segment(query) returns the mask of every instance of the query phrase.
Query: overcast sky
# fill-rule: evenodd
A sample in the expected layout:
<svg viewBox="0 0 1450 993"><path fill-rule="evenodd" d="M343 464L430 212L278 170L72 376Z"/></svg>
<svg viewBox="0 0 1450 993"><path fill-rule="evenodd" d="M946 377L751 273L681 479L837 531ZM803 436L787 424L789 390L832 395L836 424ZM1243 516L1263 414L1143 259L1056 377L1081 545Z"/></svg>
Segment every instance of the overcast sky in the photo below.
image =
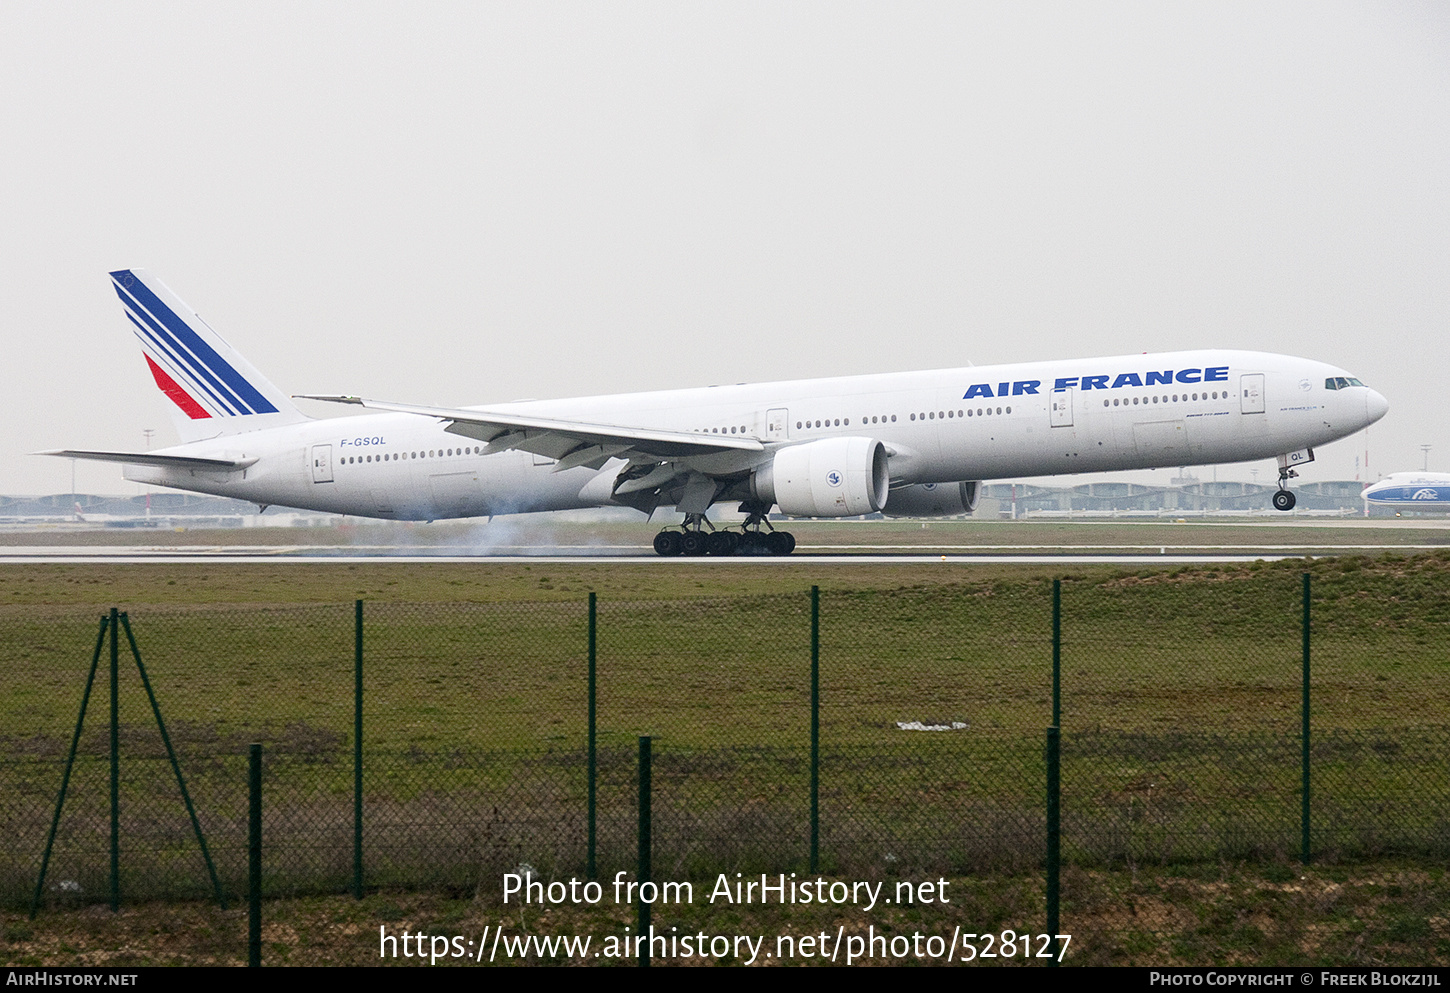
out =
<svg viewBox="0 0 1450 993"><path fill-rule="evenodd" d="M671 3L10 3L0 37L0 260L6 300L0 493L69 492L71 463L24 454L53 446L132 450L177 440L105 273L120 266L151 269L286 392L338 392L447 405L737 382L1202 347L1251 347L1341 364L1389 397L1391 413L1370 432L1371 475L1421 466L1450 470L1445 383L1450 353L1450 6L1442 3ZM1354 478L1363 436L1325 447L1305 480ZM81 492L133 492L116 466L80 465ZM1243 465L1218 478L1250 478Z"/></svg>

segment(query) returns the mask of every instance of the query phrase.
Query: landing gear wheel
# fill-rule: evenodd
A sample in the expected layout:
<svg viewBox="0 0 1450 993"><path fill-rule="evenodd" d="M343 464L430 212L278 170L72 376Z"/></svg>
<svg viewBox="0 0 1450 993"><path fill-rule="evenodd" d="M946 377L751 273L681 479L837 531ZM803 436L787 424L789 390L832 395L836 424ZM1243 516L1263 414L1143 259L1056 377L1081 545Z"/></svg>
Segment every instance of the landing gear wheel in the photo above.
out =
<svg viewBox="0 0 1450 993"><path fill-rule="evenodd" d="M660 531L653 540L653 547L657 554L667 557L681 554L681 540L682 536L679 532L671 531Z"/></svg>
<svg viewBox="0 0 1450 993"><path fill-rule="evenodd" d="M746 531L740 534L737 549L737 554L746 555L752 555L761 554L765 552L764 536L758 532L752 531Z"/></svg>
<svg viewBox="0 0 1450 993"><path fill-rule="evenodd" d="M710 534L707 546L708 554L719 556L729 556L735 554L739 541L739 537L736 533L728 531L718 531Z"/></svg>
<svg viewBox="0 0 1450 993"><path fill-rule="evenodd" d="M1281 511L1288 511L1293 509L1296 504L1296 498L1293 492L1288 490L1277 490L1272 497L1272 503L1275 509Z"/></svg>
<svg viewBox="0 0 1450 993"><path fill-rule="evenodd" d="M784 531L772 531L766 537L766 546L772 555L789 555L794 549L796 544L793 535Z"/></svg>
<svg viewBox="0 0 1450 993"><path fill-rule="evenodd" d="M687 556L700 556L706 553L708 546L709 534L699 531L686 531L680 537L680 551Z"/></svg>

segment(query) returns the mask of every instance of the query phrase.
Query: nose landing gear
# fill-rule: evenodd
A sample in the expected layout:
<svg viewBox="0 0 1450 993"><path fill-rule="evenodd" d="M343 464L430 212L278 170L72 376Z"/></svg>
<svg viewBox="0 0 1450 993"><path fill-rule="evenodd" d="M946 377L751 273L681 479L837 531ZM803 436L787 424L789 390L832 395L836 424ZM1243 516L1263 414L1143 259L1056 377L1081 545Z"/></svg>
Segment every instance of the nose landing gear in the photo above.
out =
<svg viewBox="0 0 1450 993"><path fill-rule="evenodd" d="M1292 510L1296 504L1295 494L1287 488L1287 480L1298 475L1296 471L1285 466L1281 466L1279 472L1279 489L1273 494L1272 501L1273 507L1277 510L1286 512Z"/></svg>

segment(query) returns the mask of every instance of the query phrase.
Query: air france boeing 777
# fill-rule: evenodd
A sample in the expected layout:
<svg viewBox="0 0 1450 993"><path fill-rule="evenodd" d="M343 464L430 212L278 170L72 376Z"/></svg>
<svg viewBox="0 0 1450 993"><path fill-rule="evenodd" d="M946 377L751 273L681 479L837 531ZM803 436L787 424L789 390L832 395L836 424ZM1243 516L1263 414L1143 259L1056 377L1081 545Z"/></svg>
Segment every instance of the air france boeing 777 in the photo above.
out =
<svg viewBox="0 0 1450 993"><path fill-rule="evenodd" d="M425 520L608 506L629 506L647 514L672 505L684 520L655 536L659 554L790 553L795 540L766 519L773 507L792 517L954 515L974 510L981 480L1232 462L1277 457L1281 474L1273 506L1288 511L1296 502L1286 483L1320 446L1360 430L1385 415L1388 401L1343 370L1318 361L1253 351L1203 350L806 380L448 408L337 396L304 397L358 405L377 413L351 418L315 419L303 413L162 283L140 269L109 274L157 386L168 398L184 444L148 453L63 450L43 454L123 463L129 480L277 505L386 519ZM715 502L737 503L747 518L739 529L715 529L704 515Z"/></svg>

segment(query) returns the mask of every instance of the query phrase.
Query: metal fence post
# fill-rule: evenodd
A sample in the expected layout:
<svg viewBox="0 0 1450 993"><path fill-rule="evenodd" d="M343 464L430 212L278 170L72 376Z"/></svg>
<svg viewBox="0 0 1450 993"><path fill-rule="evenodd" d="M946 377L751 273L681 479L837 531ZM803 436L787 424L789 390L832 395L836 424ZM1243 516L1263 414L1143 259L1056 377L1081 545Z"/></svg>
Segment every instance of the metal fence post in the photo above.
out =
<svg viewBox="0 0 1450 993"><path fill-rule="evenodd" d="M651 853L651 736L639 736L638 856L637 875L640 886L640 897L637 903L637 933L639 966L647 968L650 964L650 952L647 932L651 925L651 905L643 899L643 886L652 876Z"/></svg>
<svg viewBox="0 0 1450 993"><path fill-rule="evenodd" d="M362 852L363 822L362 773L363 749L363 617L364 601L358 598L355 602L355 629L354 646L355 650L354 765L354 827L353 850L353 895L359 901L363 896L363 857Z"/></svg>
<svg viewBox="0 0 1450 993"><path fill-rule="evenodd" d="M110 878L110 909L115 913L119 908L119 753L118 706L118 608L112 607L109 614L110 636Z"/></svg>
<svg viewBox="0 0 1450 993"><path fill-rule="evenodd" d="M597 638L597 593L590 591L588 599L588 656L587 801L587 877L592 880L597 877L596 850L597 755L596 744L596 662Z"/></svg>
<svg viewBox="0 0 1450 993"><path fill-rule="evenodd" d="M1054 726L1047 728L1046 747L1046 783L1047 787L1046 806L1047 823L1046 846L1046 901L1047 933L1052 936L1053 946L1056 950L1056 936L1059 932L1059 909L1060 885L1059 876L1060 854L1060 729ZM1055 954L1049 961L1050 966L1059 965Z"/></svg>
<svg viewBox="0 0 1450 993"><path fill-rule="evenodd" d="M1311 575L1305 572L1302 576L1302 643L1301 774L1301 862L1307 865L1311 858L1310 821L1311 800L1310 787L1310 687Z"/></svg>
<svg viewBox="0 0 1450 993"><path fill-rule="evenodd" d="M261 839L262 821L261 812L262 744L252 743L249 750L249 817L248 848L249 864L248 887L249 916L248 923L248 965L255 968L261 966Z"/></svg>
<svg viewBox="0 0 1450 993"><path fill-rule="evenodd" d="M811 720L810 743L811 750L810 769L810 872L815 873L819 871L819 708L820 702L819 679L819 587L813 585L811 589Z"/></svg>
<svg viewBox="0 0 1450 993"><path fill-rule="evenodd" d="M1061 728L1060 708L1060 673L1061 651L1061 579L1053 579L1052 592L1052 727Z"/></svg>

